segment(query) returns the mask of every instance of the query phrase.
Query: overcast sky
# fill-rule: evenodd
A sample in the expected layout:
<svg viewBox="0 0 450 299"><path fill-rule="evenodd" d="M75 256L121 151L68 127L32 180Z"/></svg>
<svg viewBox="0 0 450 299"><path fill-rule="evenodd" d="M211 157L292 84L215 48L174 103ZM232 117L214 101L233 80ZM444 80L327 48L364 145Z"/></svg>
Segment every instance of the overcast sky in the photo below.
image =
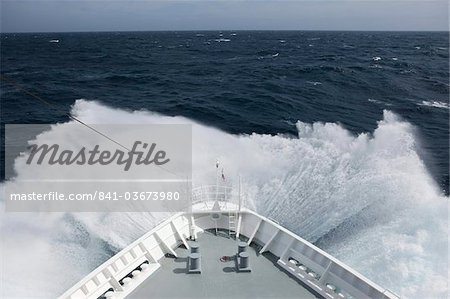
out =
<svg viewBox="0 0 450 299"><path fill-rule="evenodd" d="M119 0L110 1L104 0L1 0L1 32L48 32L71 31L118 31L141 30L448 30L448 0L434 1L430 0L410 1L406 0L388 1L378 0L374 1L362 0L347 1L343 0L288 1L278 0L235 0L221 1L215 0L205 1L183 0L185 1Z"/></svg>

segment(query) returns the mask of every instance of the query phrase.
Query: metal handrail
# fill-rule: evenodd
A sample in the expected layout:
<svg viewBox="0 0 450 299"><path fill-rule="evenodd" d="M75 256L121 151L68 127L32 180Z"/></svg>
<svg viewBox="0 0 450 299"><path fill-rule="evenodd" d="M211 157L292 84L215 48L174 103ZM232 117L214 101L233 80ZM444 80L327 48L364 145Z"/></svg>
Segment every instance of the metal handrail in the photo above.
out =
<svg viewBox="0 0 450 299"><path fill-rule="evenodd" d="M200 203L205 203L206 206L212 202L218 202L221 208L225 208L229 202L230 203L233 204L238 210L241 206L242 202L240 202L240 193L236 190L229 186L219 185L202 185L192 189L191 196L191 206L196 205Z"/></svg>
<svg viewBox="0 0 450 299"><path fill-rule="evenodd" d="M205 201L213 201L217 200L222 201L232 201L234 196L232 188L227 186L208 185L204 186L197 187L192 189L192 202L195 203Z"/></svg>

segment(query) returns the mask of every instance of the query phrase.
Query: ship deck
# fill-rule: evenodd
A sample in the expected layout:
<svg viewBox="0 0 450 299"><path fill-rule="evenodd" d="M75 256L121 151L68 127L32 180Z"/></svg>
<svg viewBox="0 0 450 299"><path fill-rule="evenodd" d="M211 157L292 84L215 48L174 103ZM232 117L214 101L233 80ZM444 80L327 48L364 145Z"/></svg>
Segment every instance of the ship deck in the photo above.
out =
<svg viewBox="0 0 450 299"><path fill-rule="evenodd" d="M200 233L196 242L200 246L202 274L187 274L187 257L190 251L181 246L175 250L179 258L164 258L160 261L161 267L133 291L128 298L226 298L321 298L313 294L311 290L293 278L276 264L277 257L269 253L259 254L254 245L247 247L247 251L250 255L250 262L251 272L235 272L236 261L221 262L219 257L235 255L237 251L237 241L229 238L226 232L220 230L217 236L211 232ZM195 241L188 241L192 244Z"/></svg>

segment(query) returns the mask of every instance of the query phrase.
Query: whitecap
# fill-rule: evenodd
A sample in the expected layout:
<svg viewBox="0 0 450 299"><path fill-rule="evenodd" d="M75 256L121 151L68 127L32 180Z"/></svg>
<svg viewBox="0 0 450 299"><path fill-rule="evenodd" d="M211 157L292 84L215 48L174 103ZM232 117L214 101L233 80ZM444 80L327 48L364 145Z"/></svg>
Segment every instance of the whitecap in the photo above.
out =
<svg viewBox="0 0 450 299"><path fill-rule="evenodd" d="M382 104L382 102L371 98L369 98L368 101L374 103L378 104Z"/></svg>
<svg viewBox="0 0 450 299"><path fill-rule="evenodd" d="M306 83L316 86L316 85L320 85L323 83L316 81L306 81Z"/></svg>
<svg viewBox="0 0 450 299"><path fill-rule="evenodd" d="M220 38L219 39L215 39L216 42L230 42L231 40L230 39Z"/></svg>
<svg viewBox="0 0 450 299"><path fill-rule="evenodd" d="M53 39L48 42L52 43L59 43L59 40L57 39Z"/></svg>
<svg viewBox="0 0 450 299"><path fill-rule="evenodd" d="M296 126L296 122L294 122L290 120L281 120L281 122L285 123L291 126Z"/></svg>
<svg viewBox="0 0 450 299"><path fill-rule="evenodd" d="M417 104L421 106L426 106L431 107L445 109L450 109L450 104L445 102L439 101L425 101L425 100L421 103Z"/></svg>
<svg viewBox="0 0 450 299"><path fill-rule="evenodd" d="M381 57L377 56L376 56L372 58L374 61L380 61L381 59Z"/></svg>
<svg viewBox="0 0 450 299"><path fill-rule="evenodd" d="M380 105L389 106L393 106L389 103L388 103L378 100L370 98L369 97L368 102L369 102Z"/></svg>

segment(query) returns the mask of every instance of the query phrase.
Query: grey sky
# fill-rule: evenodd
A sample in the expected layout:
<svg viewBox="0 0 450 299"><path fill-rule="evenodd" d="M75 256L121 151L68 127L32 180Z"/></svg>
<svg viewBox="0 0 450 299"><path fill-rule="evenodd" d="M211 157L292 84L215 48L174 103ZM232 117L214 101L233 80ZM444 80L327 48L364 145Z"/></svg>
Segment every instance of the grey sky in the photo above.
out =
<svg viewBox="0 0 450 299"><path fill-rule="evenodd" d="M110 31L145 30L345 30L448 30L448 2L444 0L434 1L430 0L414 1L401 0L393 1L344 0L286 1L275 0L269 1L234 0L224 1L197 1L187 0L183 1L101 0L80 0L76 1L66 0L1 0L1 32Z"/></svg>

